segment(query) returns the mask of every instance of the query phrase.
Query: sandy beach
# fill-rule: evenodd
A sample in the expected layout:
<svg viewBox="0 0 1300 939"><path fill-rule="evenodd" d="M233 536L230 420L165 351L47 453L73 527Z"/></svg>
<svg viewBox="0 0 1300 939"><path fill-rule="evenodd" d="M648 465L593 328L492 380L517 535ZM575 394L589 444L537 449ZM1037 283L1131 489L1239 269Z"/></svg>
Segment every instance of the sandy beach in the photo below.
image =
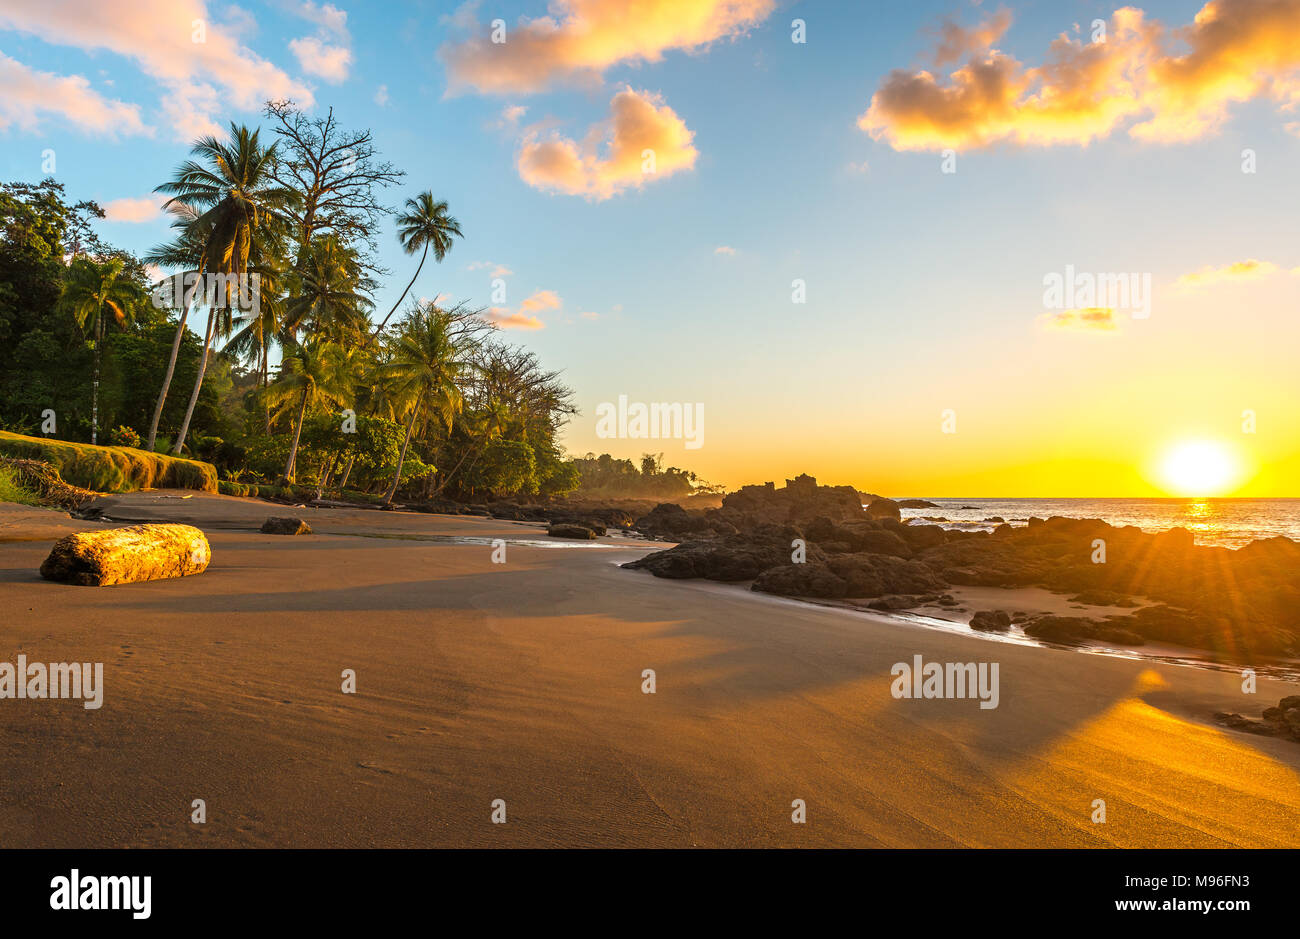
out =
<svg viewBox="0 0 1300 939"><path fill-rule="evenodd" d="M102 589L43 582L36 570L59 534L105 526L38 509L0 504L0 658L104 663L104 707L88 711L75 701L8 701L0 711L0 843L13 847L836 846L883 847L1135 847L1300 846L1300 745L1219 728L1214 711L1256 711L1297 688L1263 677L1252 701L1234 673L992 642L707 583L667 581L617 566L662 545L609 536L587 546L547 539L541 526L490 519L337 509L288 509L253 500L159 490L112 497L105 511L116 520L188 521L208 533L214 560L199 576ZM982 711L975 700L895 700L889 668L916 655L927 661L1000 663L1000 706ZM317 533L293 538L259 534L256 526L272 514L300 514ZM508 540L506 564L491 563L494 538ZM343 669L356 670L356 694L341 693ZM507 824L490 822L495 799L506 800ZM194 799L206 801L207 823L189 820ZM807 824L790 821L795 799L807 803ZM656 671L656 694L641 693L644 669ZM1106 801L1106 823L1091 821L1095 799Z"/></svg>

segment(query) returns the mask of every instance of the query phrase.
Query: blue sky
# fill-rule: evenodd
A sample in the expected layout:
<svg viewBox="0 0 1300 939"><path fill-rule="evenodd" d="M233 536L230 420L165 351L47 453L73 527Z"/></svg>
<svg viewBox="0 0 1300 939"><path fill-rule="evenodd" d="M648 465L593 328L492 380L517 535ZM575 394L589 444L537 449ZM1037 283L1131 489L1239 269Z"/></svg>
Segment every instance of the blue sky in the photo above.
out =
<svg viewBox="0 0 1300 939"><path fill-rule="evenodd" d="M6 179L40 179L43 150L52 149L70 196L109 202L145 197L186 156L185 121L258 121L257 108L209 102L194 86L209 80L219 102L280 86L308 89L316 111L331 105L346 126L369 126L383 155L409 173L393 203L426 188L449 203L467 235L440 266L427 265L414 291L491 305L490 266L505 266L508 314L541 290L555 293L561 306L530 311L543 328L509 331L576 387L582 413L568 432L569 447L637 457L647 442L596 439L595 404L617 398L704 403L706 446L687 452L679 441L655 442L668 460L730 485L813 472L827 481L896 492L1020 494L1145 494L1153 485L1141 469L1152 444L1180 435L1232 436L1244 407L1270 413L1269 439L1250 439L1244 458L1260 469L1249 492L1279 492L1288 467L1300 468L1296 393L1279 378L1293 367L1300 261L1294 230L1300 145L1290 88L1300 57L1274 56L1268 76L1229 76L1252 86L1226 103L1205 96L1214 76L1141 84L1142 105L1181 128L1150 140L1129 131L1145 117L1127 117L1089 140L1075 112L1053 114L1053 141L1017 138L1028 118L941 113L956 152L956 173L941 172L941 148L914 131L939 119L910 97L858 125L893 70L928 71L944 87L967 59L1040 65L1058 35L1087 37L1093 19L1104 19L1118 37L1114 6L1100 3L840 3L709 0L733 21L677 36L678 24L624 24L631 52L602 65L603 49L557 52L541 40L528 62L560 68L585 55L586 69L490 91L468 85L446 51L485 34L496 17L507 23L507 44L547 10L545 4L307 4L122 3L116 39L77 29L93 3L6 1L0 25L0 84L81 76L102 102L135 108L139 130L96 127L82 101L0 105L0 168ZM614 124L615 97L622 91L666 134L681 121L695 153L689 165L610 193L575 193L525 177L520 154ZM1088 271L1149 271L1156 286L1152 319L1092 334L1043 327L1043 275L1070 265ZM161 35L128 24L167 16L181 57L194 19L279 75L259 84L234 75L228 87L166 55L130 47ZM1214 70L1236 60L1215 36L1182 35L1201 3L1144 3L1145 21L1164 23L1169 57L1201 53ZM381 260L394 273L375 299L381 316L409 278L417 260L401 254L389 224L381 237ZM167 236L163 217L101 225L113 243L140 252ZM612 0L571 0L550 10L560 30L623 6ZM1178 278L1252 260L1251 275L1192 290ZM1297 4L1273 0L1283 14L1245 36L1300 36ZM962 27L963 58L935 66L943 23ZM1231 0L1216 15L1249 28L1263 1ZM1010 25L984 46L970 36L1005 11ZM292 51L295 39L337 55L313 64ZM962 432L937 436L940 411L958 410ZM807 303L791 303L793 280L806 281ZM805 21L807 43L791 42L793 19ZM1241 172L1244 149L1257 153L1257 172ZM1156 46L1143 35L1132 62Z"/></svg>

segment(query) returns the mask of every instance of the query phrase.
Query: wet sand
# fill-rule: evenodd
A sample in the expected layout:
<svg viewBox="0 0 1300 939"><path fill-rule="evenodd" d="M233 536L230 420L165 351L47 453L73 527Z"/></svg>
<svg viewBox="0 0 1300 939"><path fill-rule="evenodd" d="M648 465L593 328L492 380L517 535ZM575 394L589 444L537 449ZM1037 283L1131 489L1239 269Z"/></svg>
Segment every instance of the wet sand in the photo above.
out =
<svg viewBox="0 0 1300 939"><path fill-rule="evenodd" d="M1224 730L1210 719L1220 709L1256 716L1298 686L1264 678L1251 696L1232 673L1013 645L754 594L727 585L666 581L616 565L662 546L607 537L598 546L554 547L537 525L488 519L276 506L254 500L154 492L115 497L107 511L114 518L189 522L207 531L214 553L208 572L192 578L99 589L43 582L35 572L58 534L108 525L0 504L0 660L104 662L104 707L86 711L78 701L0 700L0 844L18 847L221 846L972 846L1300 846L1300 744ZM982 711L975 700L895 700L890 667L920 654L926 662L998 662L1000 706ZM266 515L305 516L318 533L293 539L256 533ZM493 538L508 539L506 564L491 563ZM206 800L207 823L191 824L192 800ZM642 694L642 670L655 669L658 693ZM341 693L342 670L355 669L357 694ZM790 822L795 798L807 804L807 824ZM506 802L507 824L491 824L495 799ZM1106 823L1092 823L1095 799L1106 801Z"/></svg>

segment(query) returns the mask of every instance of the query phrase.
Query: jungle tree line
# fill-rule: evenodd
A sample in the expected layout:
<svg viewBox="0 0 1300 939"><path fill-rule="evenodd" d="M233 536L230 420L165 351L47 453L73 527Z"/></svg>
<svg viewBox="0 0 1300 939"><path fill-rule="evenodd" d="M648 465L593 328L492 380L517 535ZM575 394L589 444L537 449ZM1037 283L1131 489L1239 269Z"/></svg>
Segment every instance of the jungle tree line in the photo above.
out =
<svg viewBox="0 0 1300 939"><path fill-rule="evenodd" d="M89 225L103 213L93 202L68 206L58 183L5 186L0 201L0 345L8 335L17 345L0 353L0 390L70 354L73 373L92 376L88 416L80 401L69 402L62 434L100 439L104 415L136 422L109 430L110 442L129 444L145 423L139 398L146 386L154 390L141 446L212 459L227 479L367 490L385 499L564 493L578 485L578 470L556 449L557 432L574 410L572 391L531 353L504 342L478 308L407 299L428 261L441 262L465 234L445 201L424 190L393 209L385 201L406 175L381 158L368 132L345 129L332 113L310 117L288 102L270 102L263 112L271 131L233 124L225 138L202 137L170 179L158 186L172 220L172 238L147 252L142 260L170 273L178 289L158 290L140 261L100 242ZM400 295L376 326L371 323L376 289L393 275L378 262L379 227L394 214L400 247L418 263ZM39 405L58 403L47 387L0 401L0 422L28 432ZM212 290L213 282L238 285L230 292ZM101 369L109 380L101 397Z"/></svg>

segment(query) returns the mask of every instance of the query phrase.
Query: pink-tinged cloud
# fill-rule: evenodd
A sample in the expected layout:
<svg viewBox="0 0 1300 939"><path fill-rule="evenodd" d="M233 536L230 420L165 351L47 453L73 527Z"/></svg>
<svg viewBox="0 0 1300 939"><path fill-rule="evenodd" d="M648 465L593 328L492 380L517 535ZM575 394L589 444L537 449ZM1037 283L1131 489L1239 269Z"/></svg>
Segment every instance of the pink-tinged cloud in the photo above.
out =
<svg viewBox="0 0 1300 939"><path fill-rule="evenodd" d="M519 122L527 112L528 108L522 105L511 105L504 107L497 122L497 126L503 128L513 128L517 126Z"/></svg>
<svg viewBox="0 0 1300 939"><path fill-rule="evenodd" d="M1195 289L1227 283L1257 280L1278 272L1280 268L1272 262L1248 259L1221 266L1206 266L1197 271L1180 276L1176 282L1176 286L1186 289Z"/></svg>
<svg viewBox="0 0 1300 939"><path fill-rule="evenodd" d="M162 216L161 204L164 199L154 196L145 196L137 198L119 198L103 205L106 221L125 223L142 223L152 221Z"/></svg>
<svg viewBox="0 0 1300 939"><path fill-rule="evenodd" d="M0 132L15 126L24 131L36 130L44 116L58 117L84 132L111 136L149 134L153 132L143 124L137 105L106 98L91 88L88 80L81 76L63 76L35 70L0 52Z"/></svg>
<svg viewBox="0 0 1300 939"><path fill-rule="evenodd" d="M624 191L693 167L699 153L693 145L694 134L658 94L625 88L611 99L609 119L592 126L581 143L554 133L547 137L531 133L522 140L516 162L521 178L533 188L602 200Z"/></svg>
<svg viewBox="0 0 1300 939"><path fill-rule="evenodd" d="M527 313L558 309L562 307L562 300L556 292L551 290L537 290L531 296L524 300L520 307L521 312Z"/></svg>
<svg viewBox="0 0 1300 939"><path fill-rule="evenodd" d="M541 330L544 325L538 318L521 313L511 313L507 308L493 307L485 311L483 315L485 319L504 329Z"/></svg>
<svg viewBox="0 0 1300 939"><path fill-rule="evenodd" d="M1190 25L1171 29L1130 6L1114 11L1102 42L1084 41L1062 33L1049 44L1042 64L1032 68L996 50L971 50L972 35L963 34L961 42L940 47L936 58L945 58L964 43L971 57L943 80L927 70L894 70L882 81L858 123L864 131L900 150L978 149L1002 142L1033 146L1086 145L1124 128L1136 139L1167 143L1196 139L1215 132L1228 117L1232 105L1260 98L1272 99L1284 112L1300 105L1300 0L1213 0L1202 7ZM998 32L993 22L975 37L983 43Z"/></svg>
<svg viewBox="0 0 1300 939"><path fill-rule="evenodd" d="M716 41L737 37L764 20L777 6L774 0L550 0L547 15L506 25L505 42L493 42L490 24L474 24L474 35L459 43L446 43L438 50L449 74L449 91L468 89L494 94L537 92L557 83L598 83L601 73L613 65L660 61L665 53L672 50L697 51Z"/></svg>
<svg viewBox="0 0 1300 939"><path fill-rule="evenodd" d="M1074 309L1047 313L1040 316L1039 321L1046 329L1057 331L1114 333L1118 331L1118 323L1113 308L1093 307L1092 308Z"/></svg>
<svg viewBox="0 0 1300 939"><path fill-rule="evenodd" d="M218 116L226 120L231 108L254 112L269 98L291 98L304 107L315 103L310 89L239 43L236 33L217 23L203 0L132 0L128 3L99 0L5 0L0 6L0 27L32 35L50 44L76 47L85 51L105 50L133 59L144 72L164 86L163 108L178 139L187 140L196 128L212 129Z"/></svg>
<svg viewBox="0 0 1300 939"><path fill-rule="evenodd" d="M352 60L352 52L343 46L329 44L315 37L304 37L289 41L289 47L297 59L303 72L319 77L328 82L336 84L346 80Z"/></svg>

